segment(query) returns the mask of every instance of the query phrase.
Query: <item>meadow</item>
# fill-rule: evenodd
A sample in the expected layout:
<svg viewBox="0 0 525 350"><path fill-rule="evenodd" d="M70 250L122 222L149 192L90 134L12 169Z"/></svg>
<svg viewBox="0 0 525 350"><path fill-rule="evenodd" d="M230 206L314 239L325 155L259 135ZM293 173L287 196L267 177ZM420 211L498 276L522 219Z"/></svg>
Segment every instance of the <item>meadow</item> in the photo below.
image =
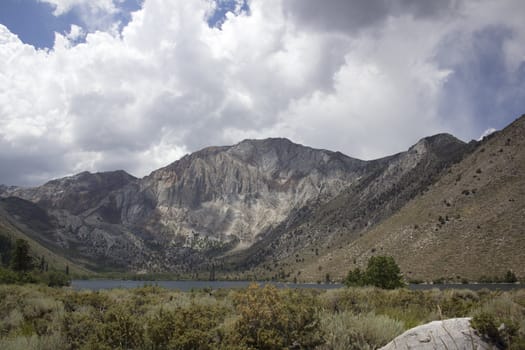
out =
<svg viewBox="0 0 525 350"><path fill-rule="evenodd" d="M525 289L506 292L495 291L445 290L411 291L406 289L384 290L372 287L356 287L331 290L278 289L270 285L262 287L254 284L245 289L233 290L222 289L181 292L150 286L133 289L119 289L99 291L75 291L70 288L52 288L41 285L0 285L0 349L223 349L377 349L408 329L433 320L467 316L474 317L473 323L482 334L502 348L525 349Z"/></svg>

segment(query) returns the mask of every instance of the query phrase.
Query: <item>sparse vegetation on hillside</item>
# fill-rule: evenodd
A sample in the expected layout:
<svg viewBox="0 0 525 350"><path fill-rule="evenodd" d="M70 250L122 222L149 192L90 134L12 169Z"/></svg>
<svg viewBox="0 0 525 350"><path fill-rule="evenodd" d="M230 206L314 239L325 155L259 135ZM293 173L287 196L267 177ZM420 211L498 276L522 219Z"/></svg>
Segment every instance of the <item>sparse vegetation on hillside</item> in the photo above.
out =
<svg viewBox="0 0 525 350"><path fill-rule="evenodd" d="M316 279L321 275L316 268L323 265L323 273L329 272L333 278L344 278L341 266L364 267L371 256L381 254L391 255L395 258L407 280L420 280L427 281L440 280L458 283L465 281L494 282L525 280L525 266L522 253L525 249L525 241L523 236L525 201L525 138L525 115L508 127L482 140L473 151L458 163L444 170L426 191L422 192L389 218L376 225L371 225L362 230L359 237L352 239L351 228L344 232L340 239L341 249L323 250L318 259L307 261L306 267L291 265L290 269L301 270L301 277ZM503 277L510 270L516 279Z"/></svg>
<svg viewBox="0 0 525 350"><path fill-rule="evenodd" d="M13 251L17 240L21 239L27 242L29 247L30 253L33 259L32 263L34 264L36 269L49 271L54 270L64 272L67 266L72 276L88 276L94 274L90 271L81 267L63 256L61 251L57 252L51 251L42 244L35 240L26 232L9 220L4 210L2 201L0 199L0 266L9 267Z"/></svg>
<svg viewBox="0 0 525 350"><path fill-rule="evenodd" d="M44 256L37 259L33 256L28 242L23 239L17 239L13 247L9 240L7 246L12 247L11 253L5 254L11 258L7 261L0 263L0 283L11 284L17 283L21 284L26 283L41 283L53 287L65 286L70 284L69 268L66 264L66 271L62 271L50 270Z"/></svg>

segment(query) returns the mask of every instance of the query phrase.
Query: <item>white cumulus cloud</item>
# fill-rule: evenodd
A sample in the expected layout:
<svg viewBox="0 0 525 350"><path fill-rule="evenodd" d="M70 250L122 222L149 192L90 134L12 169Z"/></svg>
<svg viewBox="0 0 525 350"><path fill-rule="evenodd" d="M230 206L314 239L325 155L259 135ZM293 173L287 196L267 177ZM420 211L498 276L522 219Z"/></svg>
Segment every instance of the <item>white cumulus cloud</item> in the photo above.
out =
<svg viewBox="0 0 525 350"><path fill-rule="evenodd" d="M117 9L114 3L114 0L38 0L38 1L51 4L55 7L54 14L57 15L61 15L69 11L75 7L83 7L96 12L105 12L112 13L116 11Z"/></svg>
<svg viewBox="0 0 525 350"><path fill-rule="evenodd" d="M109 26L104 30L91 31L73 26L67 35L57 34L52 50L39 50L23 43L5 27L0 26L0 184L37 184L50 178L85 170L96 171L124 169L139 177L187 153L209 145L233 144L247 137L283 136L308 145L341 151L351 156L366 158L380 157L406 149L419 138L444 130L465 138L477 136L489 126L479 124L471 108L477 97L458 83L487 75L484 71L467 71L464 66L473 56L471 48L492 38L493 28L505 27L511 32L500 46L501 61L508 69L503 75L515 80L493 78L504 100L512 87L523 88L524 47L525 29L512 5L521 6L521 1L478 1L475 8L457 1L446 1L442 7L421 5L415 1L397 0L392 6L364 7L358 9L369 16L346 24L334 9L345 0L331 0L325 11L312 1L270 0L251 0L248 11L239 11L243 2L237 2L236 14L230 13L220 28L210 28L206 20L218 5L211 0L145 0L140 10L132 14L130 22L119 31ZM56 15L77 8L87 13L116 11L116 2L108 0L83 1L44 0L56 5ZM456 89L459 98L445 110L444 98ZM312 23L312 13L319 15Z"/></svg>

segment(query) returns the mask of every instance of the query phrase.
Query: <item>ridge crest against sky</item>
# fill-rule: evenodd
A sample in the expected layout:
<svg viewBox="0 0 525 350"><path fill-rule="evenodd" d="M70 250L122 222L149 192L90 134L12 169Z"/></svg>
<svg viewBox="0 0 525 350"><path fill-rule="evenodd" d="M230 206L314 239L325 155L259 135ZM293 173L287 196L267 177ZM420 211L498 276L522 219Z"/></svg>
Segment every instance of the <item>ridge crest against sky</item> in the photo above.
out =
<svg viewBox="0 0 525 350"><path fill-rule="evenodd" d="M346 0L27 0L1 0L0 5L0 184L36 185L53 178L84 171L125 170L140 177L191 152L209 145L233 144L245 138L285 137L308 146L339 151L356 158L371 159L406 150L420 138L445 131L465 140L476 139L489 130L500 129L525 112L525 2L518 0L445 0L441 1L391 0L350 1Z"/></svg>

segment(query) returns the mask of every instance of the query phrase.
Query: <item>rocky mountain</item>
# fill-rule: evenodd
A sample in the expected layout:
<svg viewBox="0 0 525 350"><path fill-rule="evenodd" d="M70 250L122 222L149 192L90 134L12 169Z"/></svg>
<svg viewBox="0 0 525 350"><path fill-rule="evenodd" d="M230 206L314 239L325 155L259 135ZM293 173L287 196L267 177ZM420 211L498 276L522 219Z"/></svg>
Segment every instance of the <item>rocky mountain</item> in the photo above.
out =
<svg viewBox="0 0 525 350"><path fill-rule="evenodd" d="M313 201L326 201L335 196L348 185L358 180L367 171L366 163L337 153L314 149L295 144L285 139L247 140L231 147L211 147L187 156L141 179L136 179L122 171L96 174L85 173L49 182L40 187L25 189L4 187L3 196L13 202L15 197L33 205L48 216L46 231L51 238L45 244L58 246L72 258L125 269L169 270L186 271L226 251L239 250L252 245L265 232L277 225L294 209L302 207ZM28 215L16 214L21 221L30 223L33 211L26 207ZM6 212L15 215L8 202ZM29 227L33 231L39 231L39 227Z"/></svg>
<svg viewBox="0 0 525 350"><path fill-rule="evenodd" d="M15 197L0 199L0 259L3 265L9 263L10 256L16 240L20 238L25 239L29 243L32 254L40 263L44 262L50 268L63 271L67 270L72 273L80 274L84 275L90 273L88 269L65 258L63 252L56 252L47 248L39 242L46 240L47 235L53 231L53 225L48 222L49 218L45 211L31 203ZM50 240L50 246L54 246L54 240ZM12 213L10 214L5 211L9 207ZM33 227L38 231L29 230L29 226ZM27 226L21 222L27 222L31 220ZM18 214L25 215L23 217Z"/></svg>
<svg viewBox="0 0 525 350"><path fill-rule="evenodd" d="M323 202L318 202L316 206L302 207L300 212L295 211L266 237L265 241L259 243L247 250L245 262L251 267L261 265L261 260L267 262L264 266L267 271L256 270L257 275L275 274L282 278L283 271L287 277L300 270L289 266L300 265L311 260L315 262L321 254L331 254L335 248L340 249L343 243L355 240L369 229L395 213L413 198L427 189L450 165L458 162L475 147L475 143L467 144L448 134L441 134L422 139L407 151L386 158L368 162L367 170L359 180L350 184L333 199ZM281 261L271 268L270 261Z"/></svg>
<svg viewBox="0 0 525 350"><path fill-rule="evenodd" d="M525 115L506 128L485 138L461 161L449 167L423 191L386 219L361 231L355 240L338 240L338 249L325 250L315 260L289 268L296 268L308 279L322 279L328 270L335 279L347 273L338 266L350 268L364 265L370 256L376 254L387 254L393 256L400 265L407 279L418 280L442 279L459 282L464 279L476 281L486 279L501 278L509 269L519 276L525 276L525 184ZM321 265L324 271L318 270Z"/></svg>
<svg viewBox="0 0 525 350"><path fill-rule="evenodd" d="M164 168L157 170L141 181L140 195L153 199L155 215L148 217L148 222L158 232L168 235L177 235L189 238L188 243L199 249L206 249L210 242L234 242L237 248L249 246L258 239L260 233L281 222L293 208L301 207L313 200L326 200L335 196L347 185L356 181L364 172L366 163L337 153L300 146L285 139L247 140L231 147L218 147L208 148L187 156ZM206 239L211 241L204 245Z"/></svg>
<svg viewBox="0 0 525 350"><path fill-rule="evenodd" d="M421 249L427 246L416 239L407 243L408 226L426 238L438 219L439 233L450 229L450 237L438 243L455 245L463 226L452 226L454 214L425 208L436 200L452 211L466 198L476 203L483 184L498 180L504 186L513 186L507 180L510 172L519 178L522 173L502 164L498 171L482 162L501 161L496 158L482 158L490 154L500 155L499 144L504 141L463 142L445 133L421 140L405 152L373 161L353 159L338 152L314 149L293 143L286 139L246 140L232 146L210 147L188 155L140 180L122 171L92 174L87 172L49 182L36 188L0 187L0 217L49 249L93 270L164 271L187 275L211 269L225 275L253 274L260 278L283 278L313 281L323 278L327 274L340 278L349 268L360 265L372 254L394 254L410 277L433 277L444 272L447 267L431 269L406 255L426 259L423 255L407 254L407 247ZM510 146L501 147L503 154L512 147L514 159L521 159L522 144L512 135ZM519 135L524 117L491 139L499 140L509 133ZM397 227L400 215L412 216L423 216ZM435 266L443 256L425 251ZM458 195L435 199L453 190L462 188ZM459 172L464 175L452 185L445 179L457 178ZM496 239L497 232L493 229L487 235ZM464 194L467 178L469 195Z"/></svg>

